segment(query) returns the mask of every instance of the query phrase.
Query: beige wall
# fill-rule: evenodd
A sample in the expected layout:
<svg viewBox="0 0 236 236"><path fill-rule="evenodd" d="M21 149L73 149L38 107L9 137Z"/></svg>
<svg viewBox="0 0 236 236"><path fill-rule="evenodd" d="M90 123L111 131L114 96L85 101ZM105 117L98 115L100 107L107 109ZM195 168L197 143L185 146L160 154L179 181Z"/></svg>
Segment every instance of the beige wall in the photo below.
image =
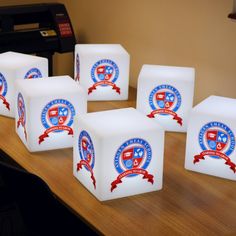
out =
<svg viewBox="0 0 236 236"><path fill-rule="evenodd" d="M60 0L59 2L65 3L71 17L78 41L82 43L119 43L123 45L131 55L131 67L130 82L132 86L136 86L138 74L142 64L158 64L196 67L195 103L212 94L227 96L236 98L236 23L227 18L228 13L231 12L233 0L118 0L101 0L97 1L93 0ZM55 57L55 70L56 74L73 74L72 54ZM46 2L44 1L0 1L0 5L12 3Z"/></svg>

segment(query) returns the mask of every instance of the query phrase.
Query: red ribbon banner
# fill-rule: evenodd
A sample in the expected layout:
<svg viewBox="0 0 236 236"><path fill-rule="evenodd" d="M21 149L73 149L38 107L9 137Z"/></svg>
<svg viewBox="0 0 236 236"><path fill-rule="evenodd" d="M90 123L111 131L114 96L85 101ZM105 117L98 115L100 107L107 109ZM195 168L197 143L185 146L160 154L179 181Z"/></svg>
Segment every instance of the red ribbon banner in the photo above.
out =
<svg viewBox="0 0 236 236"><path fill-rule="evenodd" d="M182 127L182 118L177 115L178 114L174 112L174 111L166 109L158 109L151 112L151 113L147 115L150 118L154 118L156 114L166 114L171 115L173 116L173 120L176 120L178 124L180 124Z"/></svg>
<svg viewBox="0 0 236 236"><path fill-rule="evenodd" d="M233 163L229 157L223 153L222 153L218 151L210 150L206 150L202 152L199 155L195 155L194 158L193 163L195 164L201 160L205 160L204 156L210 155L211 156L217 156L225 160L226 161L225 164L230 166L230 168L235 174L236 170L236 166L235 163Z"/></svg>
<svg viewBox="0 0 236 236"><path fill-rule="evenodd" d="M92 168L89 163L85 160L81 160L77 165L77 172L78 170L79 172L80 168L81 170L83 165L87 167L87 168L91 174L91 178L94 186L94 189L96 189L96 180L94 176Z"/></svg>
<svg viewBox="0 0 236 236"><path fill-rule="evenodd" d="M20 125L23 127L24 131L25 138L27 141L27 134L24 122L24 119L23 114L20 118L19 116L19 120L17 122L17 127L18 129Z"/></svg>
<svg viewBox="0 0 236 236"><path fill-rule="evenodd" d="M119 175L116 180L114 180L111 184L111 192L118 186L116 185L122 183L122 180L121 179L129 175L134 174L141 174L143 175L143 179L148 179L146 180L152 184L154 183L154 179L153 181L154 176L150 174L145 170L143 169L138 168L134 169L131 169L124 172Z"/></svg>
<svg viewBox="0 0 236 236"><path fill-rule="evenodd" d="M79 81L80 80L80 76L81 75L77 74L75 80L75 81Z"/></svg>
<svg viewBox="0 0 236 236"><path fill-rule="evenodd" d="M41 144L44 140L45 138L49 137L49 133L52 132L59 130L68 131L68 135L73 135L73 129L71 127L67 126L66 126L60 125L62 126L55 126L48 128L50 129L45 130L43 134L39 136L39 144Z"/></svg>
<svg viewBox="0 0 236 236"><path fill-rule="evenodd" d="M122 93L120 92L120 88L116 86L117 85L109 81L100 81L96 83L94 85L88 89L88 94L92 93L94 89L95 91L96 89L96 87L102 85L107 85L112 86L113 91L114 89L118 94Z"/></svg>
<svg viewBox="0 0 236 236"><path fill-rule="evenodd" d="M10 104L9 104L4 96L0 95L0 99L4 102L3 103L10 112Z"/></svg>

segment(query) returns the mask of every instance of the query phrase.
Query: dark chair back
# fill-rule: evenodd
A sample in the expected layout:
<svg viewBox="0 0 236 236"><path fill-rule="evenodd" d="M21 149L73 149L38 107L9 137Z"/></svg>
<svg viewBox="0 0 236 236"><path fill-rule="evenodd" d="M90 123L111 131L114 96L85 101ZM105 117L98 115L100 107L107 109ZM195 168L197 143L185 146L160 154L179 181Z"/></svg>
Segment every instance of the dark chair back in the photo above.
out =
<svg viewBox="0 0 236 236"><path fill-rule="evenodd" d="M37 176L29 173L16 167L13 167L7 164L0 162L0 235L9 236L14 235L36 235L34 236L43 235L74 235L97 235L97 233L81 220L78 216L74 214L60 202L55 197L45 182Z"/></svg>

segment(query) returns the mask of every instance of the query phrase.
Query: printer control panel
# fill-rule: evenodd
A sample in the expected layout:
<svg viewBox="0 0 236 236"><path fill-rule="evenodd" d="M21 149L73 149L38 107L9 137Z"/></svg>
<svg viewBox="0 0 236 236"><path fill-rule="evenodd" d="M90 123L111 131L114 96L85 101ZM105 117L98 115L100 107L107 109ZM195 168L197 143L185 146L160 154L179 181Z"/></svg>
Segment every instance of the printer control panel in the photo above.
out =
<svg viewBox="0 0 236 236"><path fill-rule="evenodd" d="M61 37L72 37L73 35L72 27L71 26L70 22L68 18L64 16L58 16L60 17L56 17L56 19L58 26L59 32Z"/></svg>

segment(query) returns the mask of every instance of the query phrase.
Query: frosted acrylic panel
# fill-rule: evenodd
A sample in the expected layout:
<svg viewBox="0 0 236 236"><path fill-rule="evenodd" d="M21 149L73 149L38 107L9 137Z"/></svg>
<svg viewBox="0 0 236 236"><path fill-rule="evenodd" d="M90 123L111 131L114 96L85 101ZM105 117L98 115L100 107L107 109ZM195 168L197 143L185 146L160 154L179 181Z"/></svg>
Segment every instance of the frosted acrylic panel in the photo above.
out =
<svg viewBox="0 0 236 236"><path fill-rule="evenodd" d="M194 90L195 71L193 68L181 67L166 66L150 65L144 65L139 75L138 81L137 104L137 109L143 113L163 126L166 131L186 132L189 114L192 107Z"/></svg>
<svg viewBox="0 0 236 236"><path fill-rule="evenodd" d="M15 115L15 108L14 103L16 94L15 93L15 81L21 79L33 79L40 78L48 76L48 60L45 58L29 55L19 53L11 52L8 52L0 54L0 114L5 116L14 117Z"/></svg>
<svg viewBox="0 0 236 236"><path fill-rule="evenodd" d="M73 127L75 115L80 115L86 113L87 109L87 96L83 89L73 79L68 76L59 76L57 77L43 78L39 80L23 80L17 82L16 115L16 131L22 141L31 152L48 150L72 147L73 141Z"/></svg>
<svg viewBox="0 0 236 236"><path fill-rule="evenodd" d="M117 44L79 44L75 46L75 62L74 64L75 70L74 76L76 81L79 81L82 86L87 89L88 96L88 100L128 100L129 73L129 64L130 59L129 55L126 51L121 45Z"/></svg>
<svg viewBox="0 0 236 236"><path fill-rule="evenodd" d="M185 168L189 170L229 179L236 180L236 160L235 145L236 123L235 116L236 118L236 99L232 99L218 96L211 96L193 108L190 118L187 135L187 141L185 163Z"/></svg>
<svg viewBox="0 0 236 236"><path fill-rule="evenodd" d="M162 189L163 163L164 137L164 131L160 126L133 108L122 109L100 112L90 113L81 116L75 120L75 136L73 150L74 150L73 171L76 178L97 198L102 201L158 190Z"/></svg>

